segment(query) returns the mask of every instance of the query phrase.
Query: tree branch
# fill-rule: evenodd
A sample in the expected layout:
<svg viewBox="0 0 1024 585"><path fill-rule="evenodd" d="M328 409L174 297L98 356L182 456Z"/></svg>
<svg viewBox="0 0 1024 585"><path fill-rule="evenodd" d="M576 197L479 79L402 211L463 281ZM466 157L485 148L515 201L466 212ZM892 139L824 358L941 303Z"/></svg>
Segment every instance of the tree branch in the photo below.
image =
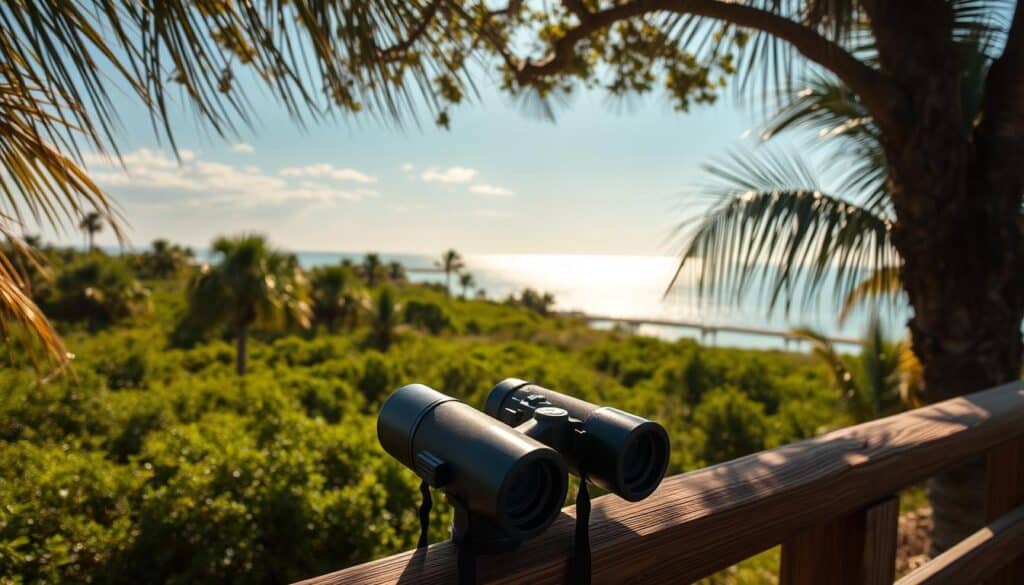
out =
<svg viewBox="0 0 1024 585"><path fill-rule="evenodd" d="M569 30L554 43L553 52L541 61L526 60L522 62L516 72L517 82L525 85L538 78L554 74L565 68L575 58L575 45L586 37L619 21L656 12L683 14L713 18L766 33L788 42L808 59L832 71L853 91L860 95L878 121L884 125L895 100L895 90L881 73L856 58L836 43L822 36L812 29L774 13L750 6L718 0L637 0L593 13L574 11L581 23Z"/></svg>
<svg viewBox="0 0 1024 585"><path fill-rule="evenodd" d="M425 7L418 20L416 27L412 29L406 38L380 50L380 58L386 61L394 60L399 58L408 50L425 34L438 11L445 0L433 0L430 4Z"/></svg>

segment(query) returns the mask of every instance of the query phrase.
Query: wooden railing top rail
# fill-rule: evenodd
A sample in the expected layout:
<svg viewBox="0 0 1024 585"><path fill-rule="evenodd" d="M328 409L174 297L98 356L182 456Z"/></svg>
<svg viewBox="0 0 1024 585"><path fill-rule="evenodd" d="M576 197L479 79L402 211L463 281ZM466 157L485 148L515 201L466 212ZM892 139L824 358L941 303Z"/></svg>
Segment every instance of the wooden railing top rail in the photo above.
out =
<svg viewBox="0 0 1024 585"><path fill-rule="evenodd" d="M1018 382L955 399L666 479L656 493L642 502L628 503L612 495L594 499L591 520L593 583L684 583L699 579L789 539L799 531L865 507L941 471L978 456L1024 433L1024 385ZM574 508L569 507L547 532L511 553L479 559L480 582L544 584L564 584L572 542ZM374 584L396 583L445 584L455 583L455 551L450 543L444 542L311 579L303 583L321 585L347 583Z"/></svg>

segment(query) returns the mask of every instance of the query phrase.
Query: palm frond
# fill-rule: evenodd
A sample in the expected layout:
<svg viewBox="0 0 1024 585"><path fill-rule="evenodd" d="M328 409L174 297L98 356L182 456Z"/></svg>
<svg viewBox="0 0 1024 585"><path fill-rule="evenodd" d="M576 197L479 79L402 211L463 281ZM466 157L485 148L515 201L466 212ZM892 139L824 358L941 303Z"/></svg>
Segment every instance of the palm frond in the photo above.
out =
<svg viewBox="0 0 1024 585"><path fill-rule="evenodd" d="M19 269L12 256L21 256L28 264L42 270L41 261L31 248L14 235L7 232L0 221L0 236L5 236L13 249L8 252L0 252L0 334L8 350L8 355L12 356L13 344L18 343L25 349L37 372L44 373L44 369L50 369L52 373L62 371L70 361L71 357L59 335L27 292L27 276Z"/></svg>
<svg viewBox="0 0 1024 585"><path fill-rule="evenodd" d="M865 420L865 406L862 395L855 378L848 368L846 363L829 339L819 331L806 327L791 329L790 334L796 338L806 341L811 344L811 352L824 363L832 379L833 385L840 397L857 420Z"/></svg>
<svg viewBox="0 0 1024 585"><path fill-rule="evenodd" d="M817 142L816 149L822 144L832 147L839 155L831 158L831 163L823 171L835 171L839 176L837 188L842 192L851 194L851 199L861 205L888 217L892 215L887 184L887 166L879 138L880 132L866 107L859 97L833 77L822 74L808 76L803 88L784 97L760 134L761 140L769 140L783 133L794 130L810 131Z"/></svg>
<svg viewBox="0 0 1024 585"><path fill-rule="evenodd" d="M717 201L700 220L679 226L684 239L680 264L669 286L670 291L688 266L695 266L698 297L716 297L737 302L753 287L767 289L769 310L783 300L787 312L798 295L803 304L811 304L824 284L832 285L840 300L869 272L895 263L896 252L890 241L890 222L887 217L837 196L825 194L818 188L808 167L798 157L764 147L745 153L736 152L723 163L707 166L706 170L719 181L703 191Z"/></svg>
<svg viewBox="0 0 1024 585"><path fill-rule="evenodd" d="M1015 0L951 0L950 4L953 14L953 33L955 41L972 43L979 39L983 40L982 45L993 50L1003 45L1009 26L1008 14L1011 14L1015 4Z"/></svg>
<svg viewBox="0 0 1024 585"><path fill-rule="evenodd" d="M899 402L898 388L899 380L899 344L890 343L886 338L878 315L874 313L869 320L868 327L863 339L860 358L863 380L860 386L864 402L868 407L872 418L876 418L897 409Z"/></svg>
<svg viewBox="0 0 1024 585"><path fill-rule="evenodd" d="M885 266L874 271L854 287L845 297L837 320L842 325L854 311L863 306L872 304L877 305L883 301L891 301L900 295L903 290L898 268L894 266Z"/></svg>

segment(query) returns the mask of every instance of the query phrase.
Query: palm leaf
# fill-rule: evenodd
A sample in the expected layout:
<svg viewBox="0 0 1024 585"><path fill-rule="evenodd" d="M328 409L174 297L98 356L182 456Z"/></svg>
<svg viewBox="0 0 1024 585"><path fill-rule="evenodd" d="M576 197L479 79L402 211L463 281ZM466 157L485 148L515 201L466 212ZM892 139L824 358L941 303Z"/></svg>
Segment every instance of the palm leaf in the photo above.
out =
<svg viewBox="0 0 1024 585"><path fill-rule="evenodd" d="M897 408L899 404L898 388L900 372L900 345L890 343L885 339L879 316L876 314L871 317L862 344L860 357L863 380L860 386L864 403L869 407L871 419L888 414Z"/></svg>
<svg viewBox="0 0 1024 585"><path fill-rule="evenodd" d="M843 324L856 309L869 304L877 304L881 301L893 299L902 293L902 282L900 278L898 268L893 266L885 266L874 271L854 287L845 297L838 318L839 323Z"/></svg>
<svg viewBox="0 0 1024 585"><path fill-rule="evenodd" d="M866 405L863 400L863 396L853 375L849 370L845 362L829 339L819 332L811 328L793 328L790 333L793 337L810 342L812 354L819 358L825 365L841 400L846 403L853 416L858 420L867 420Z"/></svg>
<svg viewBox="0 0 1024 585"><path fill-rule="evenodd" d="M52 372L62 371L68 364L72 356L65 347L60 337L41 311L25 291L27 275L21 273L12 259L10 255L21 255L28 263L41 269L40 261L32 249L12 234L6 232L0 224L0 235L4 235L12 245L13 252L9 254L0 252L0 333L8 350L8 355L12 356L13 344L17 341L24 347L37 372L43 373L44 361L57 368Z"/></svg>
<svg viewBox="0 0 1024 585"><path fill-rule="evenodd" d="M746 153L736 152L723 163L708 165L705 169L718 181L703 190L716 201L704 216L679 228L684 240L680 264L669 286L670 291L678 282L685 268L695 266L698 297L717 297L738 302L750 288L765 288L769 295L769 310L782 301L787 312L798 295L803 304L812 303L823 284L832 284L840 299L860 281L864 273L895 263L896 253L890 241L890 222L887 217L838 196L825 194L817 186L808 167L797 157L765 147Z"/></svg>
<svg viewBox="0 0 1024 585"><path fill-rule="evenodd" d="M783 133L794 130L810 131L816 142L814 148L821 148L821 143L831 146L838 156L830 157L831 162L823 171L834 171L839 175L838 190L852 195L853 201L888 217L892 216L888 190L885 156L879 140L880 132L861 99L833 77L822 74L808 76L803 89L787 95L759 135L764 140L769 140Z"/></svg>

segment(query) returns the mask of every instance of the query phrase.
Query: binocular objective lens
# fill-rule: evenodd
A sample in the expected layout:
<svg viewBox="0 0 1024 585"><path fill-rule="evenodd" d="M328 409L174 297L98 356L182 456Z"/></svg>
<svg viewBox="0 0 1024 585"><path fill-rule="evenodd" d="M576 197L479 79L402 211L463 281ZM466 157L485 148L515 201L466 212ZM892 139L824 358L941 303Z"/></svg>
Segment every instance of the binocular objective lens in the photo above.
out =
<svg viewBox="0 0 1024 585"><path fill-rule="evenodd" d="M558 501L558 470L548 461L538 460L529 463L510 477L504 504L505 509L511 522L521 530L529 530L546 521L556 508L560 508L561 502Z"/></svg>

